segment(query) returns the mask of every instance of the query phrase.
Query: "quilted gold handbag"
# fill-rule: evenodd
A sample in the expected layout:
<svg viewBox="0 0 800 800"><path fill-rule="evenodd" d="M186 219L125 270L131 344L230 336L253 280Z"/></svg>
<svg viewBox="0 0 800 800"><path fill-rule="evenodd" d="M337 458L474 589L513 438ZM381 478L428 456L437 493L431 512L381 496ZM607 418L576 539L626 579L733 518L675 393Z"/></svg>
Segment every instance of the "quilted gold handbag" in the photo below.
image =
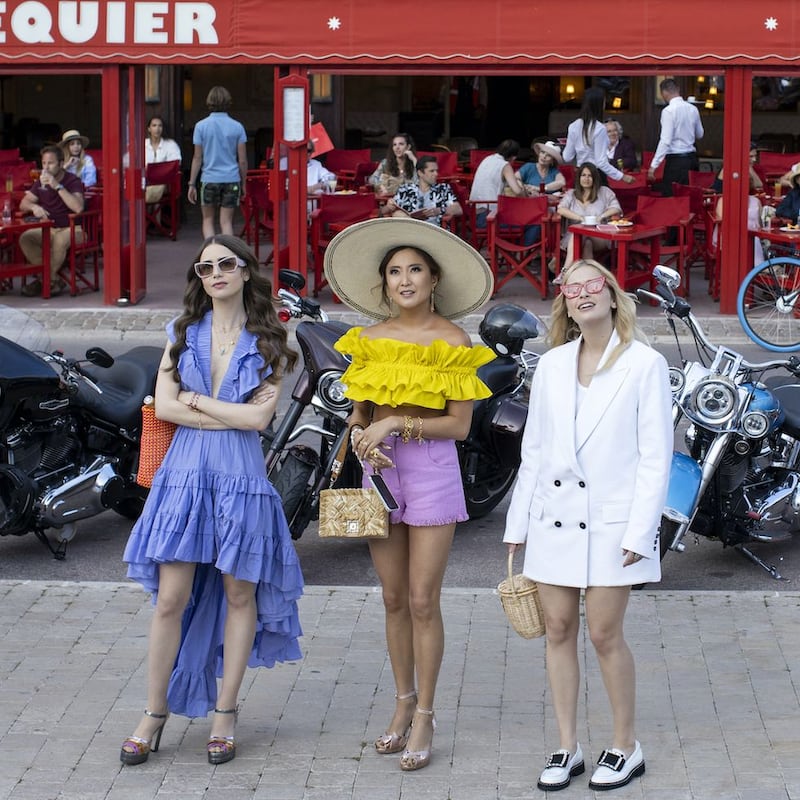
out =
<svg viewBox="0 0 800 800"><path fill-rule="evenodd" d="M140 440L139 461L136 479L136 483L147 488L151 487L154 474L160 466L172 440L177 427L174 423L158 419L155 414L154 399L149 395L145 400L142 409L142 427Z"/></svg>
<svg viewBox="0 0 800 800"><path fill-rule="evenodd" d="M323 538L387 538L389 530L389 515L377 492L371 488L333 488L320 491L318 535ZM331 471L330 485L334 484L340 473L350 438L348 429L341 444Z"/></svg>

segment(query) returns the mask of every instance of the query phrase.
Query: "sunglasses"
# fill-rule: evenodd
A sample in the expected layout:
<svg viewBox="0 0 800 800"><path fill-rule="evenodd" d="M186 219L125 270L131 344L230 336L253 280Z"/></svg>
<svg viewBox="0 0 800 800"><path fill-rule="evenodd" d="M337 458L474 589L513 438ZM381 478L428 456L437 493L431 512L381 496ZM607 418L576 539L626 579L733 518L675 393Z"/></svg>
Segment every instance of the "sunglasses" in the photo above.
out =
<svg viewBox="0 0 800 800"><path fill-rule="evenodd" d="M236 256L222 257L215 263L221 273L231 273L235 272L237 268L243 268L247 265L243 260ZM194 270L197 276L202 279L209 277L214 273L215 265L214 261L201 261L194 264Z"/></svg>
<svg viewBox="0 0 800 800"><path fill-rule="evenodd" d="M563 284L560 287L560 291L567 299L574 299L580 296L581 292L585 289L587 294L599 294L604 288L606 281L606 277L601 275L581 283L577 282L573 283Z"/></svg>

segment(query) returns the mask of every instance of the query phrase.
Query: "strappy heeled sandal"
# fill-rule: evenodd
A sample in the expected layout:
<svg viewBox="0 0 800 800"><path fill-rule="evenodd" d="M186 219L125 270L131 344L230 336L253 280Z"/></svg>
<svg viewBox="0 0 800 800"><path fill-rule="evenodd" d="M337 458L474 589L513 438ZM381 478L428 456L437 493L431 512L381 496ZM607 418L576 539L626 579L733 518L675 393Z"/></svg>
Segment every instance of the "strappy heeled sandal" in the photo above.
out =
<svg viewBox="0 0 800 800"><path fill-rule="evenodd" d="M211 736L207 742L207 752L208 762L213 765L217 765L227 763L235 758L236 747L233 736L222 737L218 736ZM218 714L234 714L234 725L238 716L238 707L231 709L221 709L215 708L213 713Z"/></svg>
<svg viewBox="0 0 800 800"><path fill-rule="evenodd" d="M391 754L399 752L404 749L407 743L411 725L410 720L404 732L399 733L387 731L374 742L375 750L381 754ZM395 694L395 701L405 701L416 697L416 691L415 689L410 692L402 695Z"/></svg>
<svg viewBox="0 0 800 800"><path fill-rule="evenodd" d="M120 753L120 759L122 763L130 766L140 764L147 761L151 752L157 752L159 748L161 737L169 712L163 713L155 713L145 708L144 714L152 718L162 720L161 724L153 732L149 739L132 736L124 740Z"/></svg>
<svg viewBox="0 0 800 800"><path fill-rule="evenodd" d="M405 750L402 755L400 761L400 766L403 771L413 771L421 769L425 767L430 763L433 735L436 728L436 721L433 710L423 709L417 706L415 713L430 716L432 728L430 741L427 749L418 751ZM413 728L413 720L411 726Z"/></svg>

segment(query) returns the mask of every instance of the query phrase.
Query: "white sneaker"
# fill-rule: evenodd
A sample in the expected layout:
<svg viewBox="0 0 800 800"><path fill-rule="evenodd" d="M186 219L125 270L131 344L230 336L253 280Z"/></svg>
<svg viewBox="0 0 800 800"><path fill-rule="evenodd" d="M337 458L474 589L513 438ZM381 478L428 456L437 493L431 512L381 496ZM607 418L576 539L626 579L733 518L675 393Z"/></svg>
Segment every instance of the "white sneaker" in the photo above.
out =
<svg viewBox="0 0 800 800"><path fill-rule="evenodd" d="M640 744L636 741L633 753L627 759L620 750L616 749L603 750L598 761L598 766L595 770L589 783L589 788L596 790L605 790L617 788L627 785L633 778L641 776L645 771L645 765Z"/></svg>
<svg viewBox="0 0 800 800"><path fill-rule="evenodd" d="M550 755L545 768L539 778L537 785L539 789L546 791L553 791L565 788L570 784L571 777L582 774L585 770L583 755L579 743L574 754L565 749L559 749Z"/></svg>

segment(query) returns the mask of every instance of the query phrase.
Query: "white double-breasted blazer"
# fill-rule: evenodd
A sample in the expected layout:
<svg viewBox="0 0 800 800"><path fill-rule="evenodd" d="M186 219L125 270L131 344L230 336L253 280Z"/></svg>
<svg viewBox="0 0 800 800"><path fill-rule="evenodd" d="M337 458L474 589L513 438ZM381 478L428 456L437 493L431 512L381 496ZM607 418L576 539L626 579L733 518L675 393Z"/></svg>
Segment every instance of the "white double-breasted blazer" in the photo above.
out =
<svg viewBox="0 0 800 800"><path fill-rule="evenodd" d="M548 351L540 360L535 373L522 445L522 461L507 516L504 542L526 543L523 574L544 583L576 587L629 585L660 580L658 531L669 479L673 442L670 390L666 360L642 342L634 341L607 370L602 368L619 340L614 332L577 412L578 362L580 339ZM623 569L623 548L642 555L643 559Z"/></svg>

